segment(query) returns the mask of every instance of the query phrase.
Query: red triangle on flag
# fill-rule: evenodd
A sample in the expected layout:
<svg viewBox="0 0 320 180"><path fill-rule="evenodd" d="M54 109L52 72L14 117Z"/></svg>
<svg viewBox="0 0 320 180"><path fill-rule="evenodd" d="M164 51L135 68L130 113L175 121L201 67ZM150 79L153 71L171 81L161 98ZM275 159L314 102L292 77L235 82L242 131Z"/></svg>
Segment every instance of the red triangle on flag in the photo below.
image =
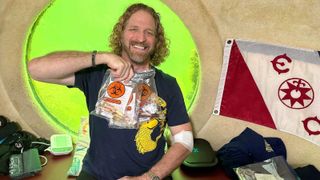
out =
<svg viewBox="0 0 320 180"><path fill-rule="evenodd" d="M243 57L238 46L234 40L230 53L228 69L226 77L223 95L221 104L220 109L220 115L231 117L239 119L261 125L276 129L276 127L261 94Z"/></svg>

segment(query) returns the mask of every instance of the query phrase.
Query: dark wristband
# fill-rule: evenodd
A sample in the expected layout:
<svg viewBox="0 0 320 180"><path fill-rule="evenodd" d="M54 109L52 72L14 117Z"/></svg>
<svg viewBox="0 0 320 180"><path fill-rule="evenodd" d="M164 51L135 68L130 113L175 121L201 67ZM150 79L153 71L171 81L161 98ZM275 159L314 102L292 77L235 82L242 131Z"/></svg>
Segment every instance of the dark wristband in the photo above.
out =
<svg viewBox="0 0 320 180"><path fill-rule="evenodd" d="M91 56L92 63L92 67L96 67L95 59L96 57L97 52L95 49L92 53L92 58Z"/></svg>

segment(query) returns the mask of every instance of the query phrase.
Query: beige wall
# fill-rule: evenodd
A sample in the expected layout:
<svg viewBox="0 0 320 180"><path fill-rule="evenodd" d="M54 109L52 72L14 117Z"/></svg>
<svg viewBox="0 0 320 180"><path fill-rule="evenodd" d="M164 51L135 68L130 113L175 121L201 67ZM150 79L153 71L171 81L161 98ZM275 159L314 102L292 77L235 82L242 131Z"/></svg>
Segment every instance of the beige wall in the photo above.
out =
<svg viewBox="0 0 320 180"><path fill-rule="evenodd" d="M238 135L245 127L249 127L265 136L277 136L283 139L287 148L289 163L294 166L300 166L308 164L315 164L320 170L320 147L292 135L237 120L232 120L224 117L212 116L212 109L219 80L222 59L223 45L226 38L240 38L304 48L315 49L320 49L320 38L319 34L320 28L320 0L270 0L266 1L262 0L196 0L163 0L166 4L180 16L192 34L199 51L202 67L201 88L196 107L191 114L195 132L197 136L207 139L216 150L229 141L233 137ZM30 100L25 90L21 73L23 47L28 28L45 5L49 2L48 0L24 1L0 0L0 100L0 114L7 115L10 119L20 122L26 130L29 130L41 136L49 137L53 133L57 131L46 124Z"/></svg>

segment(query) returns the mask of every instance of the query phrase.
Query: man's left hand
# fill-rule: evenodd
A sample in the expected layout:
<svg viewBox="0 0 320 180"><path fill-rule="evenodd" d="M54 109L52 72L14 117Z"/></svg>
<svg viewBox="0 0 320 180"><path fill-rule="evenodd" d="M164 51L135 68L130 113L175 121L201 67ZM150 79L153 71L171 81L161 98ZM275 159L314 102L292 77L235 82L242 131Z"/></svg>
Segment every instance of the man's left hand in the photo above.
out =
<svg viewBox="0 0 320 180"><path fill-rule="evenodd" d="M140 176L125 176L117 180L149 180L148 176L142 175Z"/></svg>

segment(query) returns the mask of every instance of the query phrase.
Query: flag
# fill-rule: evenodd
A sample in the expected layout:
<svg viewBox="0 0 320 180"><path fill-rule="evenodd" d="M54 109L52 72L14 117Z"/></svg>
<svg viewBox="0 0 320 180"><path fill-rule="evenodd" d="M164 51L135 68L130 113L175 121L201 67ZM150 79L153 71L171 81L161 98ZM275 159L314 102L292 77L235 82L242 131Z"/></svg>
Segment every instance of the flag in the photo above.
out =
<svg viewBox="0 0 320 180"><path fill-rule="evenodd" d="M225 44L223 62L220 80L215 103L213 114L235 118L264 126L282 131L298 136L316 144L320 145L320 55L318 51L281 46L242 40L234 39L228 39Z"/></svg>

